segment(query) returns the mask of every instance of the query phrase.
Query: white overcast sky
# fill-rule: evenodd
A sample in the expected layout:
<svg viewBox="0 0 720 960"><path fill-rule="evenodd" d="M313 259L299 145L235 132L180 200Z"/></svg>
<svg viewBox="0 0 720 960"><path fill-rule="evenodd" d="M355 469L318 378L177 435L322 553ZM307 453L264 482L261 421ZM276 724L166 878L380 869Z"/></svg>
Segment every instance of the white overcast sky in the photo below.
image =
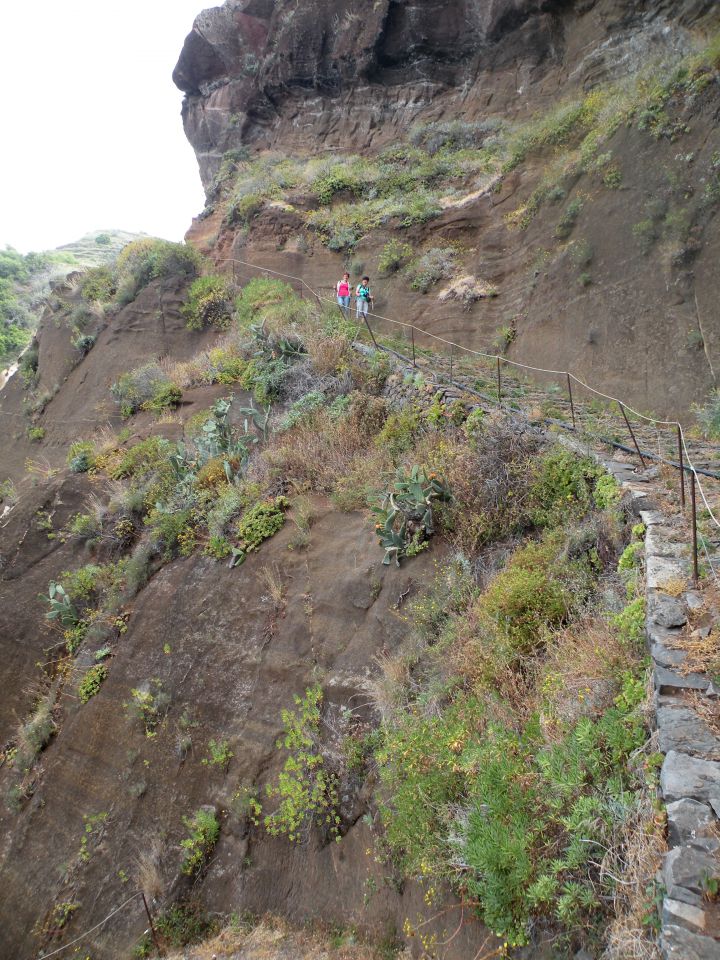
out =
<svg viewBox="0 0 720 960"><path fill-rule="evenodd" d="M180 111L182 96L170 77L195 16L206 6L220 5L209 0L127 0L115 4L90 0L22 0L3 4L0 32L0 88L2 92L2 131L0 151L0 249L8 243L22 252L52 248L73 241L91 230L114 228L180 240L204 201L194 154L183 133Z"/></svg>

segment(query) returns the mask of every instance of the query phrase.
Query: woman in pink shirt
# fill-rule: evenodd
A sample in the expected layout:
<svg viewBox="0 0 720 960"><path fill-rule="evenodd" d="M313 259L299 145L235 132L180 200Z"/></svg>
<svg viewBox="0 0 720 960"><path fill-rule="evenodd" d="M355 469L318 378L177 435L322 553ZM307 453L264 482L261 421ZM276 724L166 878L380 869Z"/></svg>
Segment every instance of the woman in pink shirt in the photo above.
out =
<svg viewBox="0 0 720 960"><path fill-rule="evenodd" d="M336 291L338 303L347 318L349 307L351 295L350 282L350 274L346 272L336 286Z"/></svg>

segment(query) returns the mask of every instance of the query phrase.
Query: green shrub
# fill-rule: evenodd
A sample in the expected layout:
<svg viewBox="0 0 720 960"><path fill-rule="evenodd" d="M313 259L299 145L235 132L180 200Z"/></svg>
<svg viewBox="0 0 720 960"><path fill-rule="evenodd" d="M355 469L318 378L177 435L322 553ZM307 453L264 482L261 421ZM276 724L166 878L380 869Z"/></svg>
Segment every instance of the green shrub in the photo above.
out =
<svg viewBox="0 0 720 960"><path fill-rule="evenodd" d="M116 281L110 266L102 265L86 271L80 282L80 292L85 301L107 303L112 301L117 291Z"/></svg>
<svg viewBox="0 0 720 960"><path fill-rule="evenodd" d="M720 440L720 390L716 389L710 393L705 404L693 406L693 410L700 429L705 438L711 440Z"/></svg>
<svg viewBox="0 0 720 960"><path fill-rule="evenodd" d="M116 382L111 386L111 393L119 405L122 416L130 416L148 404L152 404L156 399L166 394L172 389L177 390L160 366L154 362L150 362L120 376Z"/></svg>
<svg viewBox="0 0 720 960"><path fill-rule="evenodd" d="M447 853L445 842L447 827L444 813L463 798L465 786L464 770L459 763L459 758L470 739L480 735L484 725L484 705L474 698L459 697L442 711L429 713L418 707L400 715L397 721L382 728L382 741L375 755L378 764L382 786L380 810L385 830L385 838L398 864L406 876L426 876L445 873L442 863Z"/></svg>
<svg viewBox="0 0 720 960"><path fill-rule="evenodd" d="M481 609L496 623L501 635L508 640L510 657L532 653L544 642L546 630L564 623L576 599L567 580L567 571L562 570L555 551L549 543L537 544L532 543L515 552L505 568L492 582L481 599Z"/></svg>
<svg viewBox="0 0 720 960"><path fill-rule="evenodd" d="M223 277L211 275L197 278L192 284L188 292L188 300L181 310L186 320L187 329L199 330L212 325L222 329L227 328L231 319L233 300L232 294L229 284Z"/></svg>
<svg viewBox="0 0 720 960"><path fill-rule="evenodd" d="M259 324L264 321L274 327L287 328L296 323L301 323L307 319L310 309L308 302L300 298L290 285L281 280L262 277L250 280L244 287L236 299L236 311L238 321L241 327L248 327L252 324Z"/></svg>
<svg viewBox="0 0 720 960"><path fill-rule="evenodd" d="M225 222L229 225L248 225L261 211L265 203L265 197L257 193L248 193L233 198L228 205L225 217Z"/></svg>
<svg viewBox="0 0 720 960"><path fill-rule="evenodd" d="M123 304L131 302L144 287L154 279L164 279L174 277L193 279L200 272L200 257L193 247L184 244L148 238L135 241L127 245L118 256L116 270L118 300Z"/></svg>
<svg viewBox="0 0 720 960"><path fill-rule="evenodd" d="M94 335L78 333L72 340L72 345L83 357L86 356L96 343L96 336Z"/></svg>
<svg viewBox="0 0 720 960"><path fill-rule="evenodd" d="M216 535L211 535L207 543L204 548L203 552L206 556L210 556L217 560L221 560L227 558L232 553L232 545L225 537Z"/></svg>
<svg viewBox="0 0 720 960"><path fill-rule="evenodd" d="M182 873L187 876L195 876L205 864L219 838L220 826L214 811L201 808L191 818L183 817L183 822L189 832L189 836L181 841L181 846L185 852L181 866Z"/></svg>
<svg viewBox="0 0 720 960"><path fill-rule="evenodd" d="M631 543L624 550L618 562L618 571L630 571L640 566L644 555L645 547L643 542L638 540Z"/></svg>
<svg viewBox="0 0 720 960"><path fill-rule="evenodd" d="M577 197L570 202L556 228L555 233L556 238L563 239L569 236L573 229L580 213L584 205L584 199L581 197Z"/></svg>
<svg viewBox="0 0 720 960"><path fill-rule="evenodd" d="M101 663L90 668L83 676L78 687L78 695L81 703L85 704L94 696L99 692L100 687L108 675L107 667Z"/></svg>
<svg viewBox="0 0 720 960"><path fill-rule="evenodd" d="M531 514L533 522L540 526L552 526L567 519L569 513L577 516L587 511L590 506L592 485L604 473L591 457L581 457L561 447L557 447L534 462L532 466L533 478L530 490Z"/></svg>
<svg viewBox="0 0 720 960"><path fill-rule="evenodd" d="M375 439L375 444L379 449L387 451L392 459L395 460L412 449L421 430L422 426L420 417L417 411L410 406L406 406L396 413L390 414Z"/></svg>
<svg viewBox="0 0 720 960"><path fill-rule="evenodd" d="M594 719L584 717L568 726L562 736L546 743L536 716L517 731L499 723L485 724L485 704L463 694L438 710L426 711L419 704L403 712L395 723L383 727L383 742L376 754L382 786L381 813L389 849L406 876L421 876L431 888L438 879L448 878L477 901L484 924L511 946L527 943L532 922L553 922L567 933L574 934L602 909L597 895L612 890L612 881L598 879L595 866L625 818L628 790L636 784L626 762L646 738L640 706L644 698L644 682L629 673L622 675L615 703Z"/></svg>
<svg viewBox="0 0 720 960"><path fill-rule="evenodd" d="M175 408L182 402L182 392L180 388L170 382L158 384L152 396L142 404L142 409L161 413L166 410Z"/></svg>
<svg viewBox="0 0 720 960"><path fill-rule="evenodd" d="M312 190L321 204L329 204L337 193L348 190L358 195L362 192L362 185L353 166L345 160L341 163L335 164L314 179L311 185Z"/></svg>
<svg viewBox="0 0 720 960"><path fill-rule="evenodd" d="M239 540L239 549L235 559L236 564L242 563L248 553L257 550L261 543L272 536L281 529L285 522L285 510L290 506L289 501L284 495L270 500L261 502L246 510L236 526L236 533Z"/></svg>
<svg viewBox="0 0 720 960"><path fill-rule="evenodd" d="M449 278L454 271L457 252L456 247L434 247L418 258L410 263L406 271L412 289L425 293L441 279Z"/></svg>
<svg viewBox="0 0 720 960"><path fill-rule="evenodd" d="M622 495L622 491L618 483L612 475L608 474L603 474L596 479L593 495L594 502L599 509L607 509L616 505L620 500Z"/></svg>
<svg viewBox="0 0 720 960"><path fill-rule="evenodd" d="M178 550L183 556L189 556L193 551L196 545L196 541L192 523L193 515L191 508L180 509L168 508L158 505L150 511L145 521L151 532L152 539L163 552L164 560L170 560Z"/></svg>
<svg viewBox="0 0 720 960"><path fill-rule="evenodd" d="M72 572L66 571L60 575L66 592L73 603L84 603L88 604L95 599L102 588L102 582L107 569L97 564L87 564Z"/></svg>
<svg viewBox="0 0 720 960"><path fill-rule="evenodd" d="M217 923L209 918L198 904L192 902L174 905L155 918L155 927L165 943L171 947L180 948L199 942L217 931ZM147 932L131 955L139 960L148 960L155 955L155 949L151 933Z"/></svg>
<svg viewBox="0 0 720 960"><path fill-rule="evenodd" d="M317 232L322 240L331 251L351 251L364 236L380 225L381 217L376 207L367 202L359 204L338 204L330 208L321 208L307 214L307 224Z"/></svg>
<svg viewBox="0 0 720 960"><path fill-rule="evenodd" d="M323 696L321 688L317 686L306 690L304 699L298 696L294 698L298 711L283 710L281 714L285 733L276 745L290 752L276 783L267 785L268 798L279 798L280 803L277 809L264 817L264 826L272 836L285 835L291 841L300 842L306 835L313 823L325 830L330 837L338 837L340 820L338 812L337 778L326 769L319 743L320 713Z"/></svg>
<svg viewBox="0 0 720 960"><path fill-rule="evenodd" d="M635 224L632 228L632 232L641 249L644 254L648 253L657 239L657 231L655 223L652 219L648 218Z"/></svg>
<svg viewBox="0 0 720 960"><path fill-rule="evenodd" d="M225 771L234 755L227 740L223 740L217 741L211 738L208 744L209 756L201 760L202 764L208 766L219 766Z"/></svg>
<svg viewBox="0 0 720 960"><path fill-rule="evenodd" d="M39 359L39 347L37 341L33 341L23 354L19 362L19 373L24 385L27 387L35 383L37 379Z"/></svg>
<svg viewBox="0 0 720 960"><path fill-rule="evenodd" d="M28 439L32 442L39 442L43 440L46 432L44 428L39 426L33 426L27 428L27 435Z"/></svg>
<svg viewBox="0 0 720 960"><path fill-rule="evenodd" d="M71 446L67 456L67 464L72 473L83 473L92 469L95 465L95 447L92 441L76 441Z"/></svg>
<svg viewBox="0 0 720 960"><path fill-rule="evenodd" d="M407 243L403 243L395 239L391 239L383 247L378 260L378 272L382 274L388 274L395 273L411 259L413 252L413 248Z"/></svg>
<svg viewBox="0 0 720 960"><path fill-rule="evenodd" d="M279 398L282 385L289 368L288 363L284 357L276 357L271 354L260 354L246 363L240 378L240 383L243 388L252 392L254 400L261 405L268 405Z"/></svg>
<svg viewBox="0 0 720 960"><path fill-rule="evenodd" d="M281 422L281 430L289 430L297 424L311 419L314 413L326 404L326 399L324 394L319 391L311 391L303 396L293 403Z"/></svg>
<svg viewBox="0 0 720 960"><path fill-rule="evenodd" d="M619 636L623 644L632 649L640 651L643 649L645 640L645 626L646 606L644 597L636 597L627 604L620 613L612 618L612 622L618 631Z"/></svg>

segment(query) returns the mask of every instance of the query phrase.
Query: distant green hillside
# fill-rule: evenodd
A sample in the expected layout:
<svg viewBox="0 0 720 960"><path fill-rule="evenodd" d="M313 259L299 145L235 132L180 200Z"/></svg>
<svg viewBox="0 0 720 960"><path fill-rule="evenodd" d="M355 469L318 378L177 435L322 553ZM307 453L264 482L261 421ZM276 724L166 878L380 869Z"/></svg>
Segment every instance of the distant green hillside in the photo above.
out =
<svg viewBox="0 0 720 960"><path fill-rule="evenodd" d="M73 270L84 270L107 262L115 257L124 246L141 235L122 231L108 230L91 232L76 241L53 250L23 255L10 247L0 251L0 364L14 357L28 342L37 323L44 299L49 291L51 282L64 277Z"/></svg>

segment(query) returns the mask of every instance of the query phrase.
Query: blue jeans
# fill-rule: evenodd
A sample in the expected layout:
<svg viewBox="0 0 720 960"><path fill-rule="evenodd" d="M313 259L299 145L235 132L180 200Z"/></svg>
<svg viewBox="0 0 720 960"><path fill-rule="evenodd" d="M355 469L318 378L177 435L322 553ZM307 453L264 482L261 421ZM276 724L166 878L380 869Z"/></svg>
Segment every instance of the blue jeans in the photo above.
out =
<svg viewBox="0 0 720 960"><path fill-rule="evenodd" d="M350 303L350 296L342 296L338 295L337 298L339 305L347 315Z"/></svg>

